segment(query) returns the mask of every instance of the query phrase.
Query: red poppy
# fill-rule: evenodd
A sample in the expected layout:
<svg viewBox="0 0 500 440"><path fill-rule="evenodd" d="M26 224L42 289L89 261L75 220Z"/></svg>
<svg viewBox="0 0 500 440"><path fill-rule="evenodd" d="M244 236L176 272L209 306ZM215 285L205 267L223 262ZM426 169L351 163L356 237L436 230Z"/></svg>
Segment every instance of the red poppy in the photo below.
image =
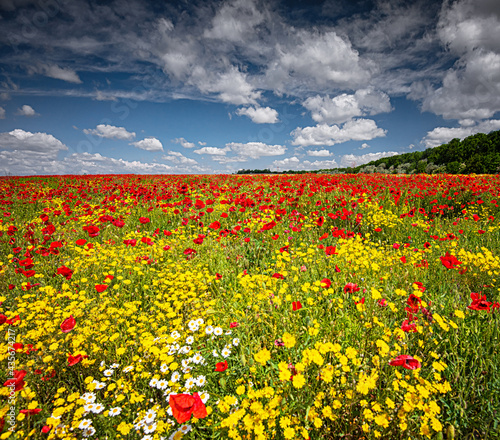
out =
<svg viewBox="0 0 500 440"><path fill-rule="evenodd" d="M449 252L447 252L444 257L440 257L440 259L443 265L448 269L452 269L459 265L463 263L457 259L454 255L449 254Z"/></svg>
<svg viewBox="0 0 500 440"><path fill-rule="evenodd" d="M357 284L353 283L347 283L344 288L344 292L347 293L353 293L359 291L360 289Z"/></svg>
<svg viewBox="0 0 500 440"><path fill-rule="evenodd" d="M150 219L146 217L141 217L140 216L139 221L141 224L145 224L150 222Z"/></svg>
<svg viewBox="0 0 500 440"><path fill-rule="evenodd" d="M239 323L237 322L233 322L231 323L230 324L230 328L235 328L239 326Z"/></svg>
<svg viewBox="0 0 500 440"><path fill-rule="evenodd" d="M79 239L75 241L76 245L81 246L85 245L87 242L87 240L83 239Z"/></svg>
<svg viewBox="0 0 500 440"><path fill-rule="evenodd" d="M422 299L412 293L407 300L407 303L409 307L405 308L408 312L417 313L419 309Z"/></svg>
<svg viewBox="0 0 500 440"><path fill-rule="evenodd" d="M41 412L41 408L37 408L35 409L26 409L20 410L20 413L27 415L32 415L37 414Z"/></svg>
<svg viewBox="0 0 500 440"><path fill-rule="evenodd" d="M400 260L404 265L407 261L406 256L402 256L401 258L400 256Z"/></svg>
<svg viewBox="0 0 500 440"><path fill-rule="evenodd" d="M120 228L124 227L125 223L125 222L119 219L115 219L117 220L113 221L113 225Z"/></svg>
<svg viewBox="0 0 500 440"><path fill-rule="evenodd" d="M25 346L21 343L14 343L12 346L16 352L18 351L22 351L24 347Z"/></svg>
<svg viewBox="0 0 500 440"><path fill-rule="evenodd" d="M266 231L271 229L275 227L276 226L276 222L274 221L272 221L264 225L260 231Z"/></svg>
<svg viewBox="0 0 500 440"><path fill-rule="evenodd" d="M412 356L408 355L400 355L396 357L396 358L389 361L389 365L394 366L401 366L406 369L412 370L416 369L421 368L421 364L415 359Z"/></svg>
<svg viewBox="0 0 500 440"><path fill-rule="evenodd" d="M62 275L68 280L70 280L73 274L73 270L72 270L65 266L62 266L57 269L57 274L61 274Z"/></svg>
<svg viewBox="0 0 500 440"><path fill-rule="evenodd" d="M108 288L108 285L102 284L97 284L99 285L95 285L95 289L96 289L98 293L102 293L104 291Z"/></svg>
<svg viewBox="0 0 500 440"><path fill-rule="evenodd" d="M14 370L14 374L13 378L7 380L4 384L4 386L12 388L13 386L15 392L23 389L25 384L24 380L23 380L27 372L24 370Z"/></svg>
<svg viewBox="0 0 500 440"><path fill-rule="evenodd" d="M132 246L132 247L136 246L137 242L137 240L135 239L127 239L129 240L124 240L123 243L127 246Z"/></svg>
<svg viewBox="0 0 500 440"><path fill-rule="evenodd" d="M325 278L321 280L321 287L326 288L330 288L331 284L331 280L327 279L329 278Z"/></svg>
<svg viewBox="0 0 500 440"><path fill-rule="evenodd" d="M46 426L43 426L42 431L42 433L46 434L49 433L52 427L48 425L44 425Z"/></svg>
<svg viewBox="0 0 500 440"><path fill-rule="evenodd" d="M301 305L300 301L294 301L296 302L292 302L292 307L293 311L296 311L302 308L302 303Z"/></svg>
<svg viewBox="0 0 500 440"><path fill-rule="evenodd" d="M327 255L337 255L338 253L336 251L336 246L327 246L325 249L326 256Z"/></svg>
<svg viewBox="0 0 500 440"><path fill-rule="evenodd" d="M99 235L100 229L99 227L92 225L88 225L90 226L85 226L81 229L86 230L89 235L89 237L95 237Z"/></svg>
<svg viewBox="0 0 500 440"><path fill-rule="evenodd" d="M228 367L228 365L227 361L223 361L225 362L220 362L216 363L216 366L215 371L217 372L221 372L225 371Z"/></svg>
<svg viewBox="0 0 500 440"><path fill-rule="evenodd" d="M71 331L75 326L76 322L73 316L71 315L70 317L63 321L60 326L63 333L67 333Z"/></svg>
<svg viewBox="0 0 500 440"><path fill-rule="evenodd" d="M401 326L401 329L405 332L410 332L414 333L417 331L416 326L417 325L413 322L411 322L407 319L408 320L404 320Z"/></svg>
<svg viewBox="0 0 500 440"><path fill-rule="evenodd" d="M275 273L271 276L274 278L279 279L284 279L284 275L283 275L279 273Z"/></svg>
<svg viewBox="0 0 500 440"><path fill-rule="evenodd" d="M221 227L221 223L219 221L216 221L212 222L209 226L209 228L214 229L220 229Z"/></svg>
<svg viewBox="0 0 500 440"><path fill-rule="evenodd" d="M81 354L77 354L79 355L71 356L73 355L68 355L68 364L69 366L73 366L77 364L83 360L83 359L88 357L89 356L84 356Z"/></svg>
<svg viewBox="0 0 500 440"><path fill-rule="evenodd" d="M478 293L472 292L470 295L472 302L468 307L469 309L474 310L485 310L490 311L490 307L492 303L487 301L486 299L486 295L479 295Z"/></svg>
<svg viewBox="0 0 500 440"><path fill-rule="evenodd" d="M197 393L192 394L194 395L184 394L170 395L169 403L171 407L174 418L181 424L186 422L190 419L192 415L198 419L205 418L207 413L205 405Z"/></svg>

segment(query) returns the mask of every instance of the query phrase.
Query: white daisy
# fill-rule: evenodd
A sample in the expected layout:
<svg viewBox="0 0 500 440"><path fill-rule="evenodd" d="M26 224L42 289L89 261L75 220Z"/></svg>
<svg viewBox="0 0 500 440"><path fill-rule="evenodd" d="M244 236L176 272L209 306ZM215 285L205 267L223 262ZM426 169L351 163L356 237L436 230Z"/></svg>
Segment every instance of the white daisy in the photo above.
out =
<svg viewBox="0 0 500 440"><path fill-rule="evenodd" d="M204 324L204 320L202 318L198 318L196 321L199 326L203 325Z"/></svg>
<svg viewBox="0 0 500 440"><path fill-rule="evenodd" d="M162 363L164 364L161 364L160 370L162 373L166 373L168 370L168 365L166 363Z"/></svg>
<svg viewBox="0 0 500 440"><path fill-rule="evenodd" d="M88 428L92 425L92 421L89 419L82 419L78 427L83 430Z"/></svg>
<svg viewBox="0 0 500 440"><path fill-rule="evenodd" d="M183 359L181 362L183 368L184 366L184 368L189 366L191 359Z"/></svg>
<svg viewBox="0 0 500 440"><path fill-rule="evenodd" d="M190 346L184 346L180 348L179 351L180 354L188 354L190 352L191 348Z"/></svg>
<svg viewBox="0 0 500 440"><path fill-rule="evenodd" d="M180 427L180 431L184 434L186 434L191 431L192 427L191 425L184 425Z"/></svg>
<svg viewBox="0 0 500 440"><path fill-rule="evenodd" d="M93 409L95 405L94 403L89 403L91 404L87 404L83 406L85 412L87 413L92 412Z"/></svg>
<svg viewBox="0 0 500 440"><path fill-rule="evenodd" d="M196 383L198 387L203 387L206 383L206 377L202 375L201 375L196 378Z"/></svg>
<svg viewBox="0 0 500 440"><path fill-rule="evenodd" d="M199 395L200 397L200 398L204 404L208 401L210 397L209 393L205 392L203 392Z"/></svg>
<svg viewBox="0 0 500 440"><path fill-rule="evenodd" d="M96 404L94 404L94 406L92 410L92 412L98 414L102 412L105 408L102 404L98 403Z"/></svg>
<svg viewBox="0 0 500 440"><path fill-rule="evenodd" d="M157 388L161 390L165 390L168 386L168 381L164 379L160 379L162 380L159 380L156 386Z"/></svg>
<svg viewBox="0 0 500 440"><path fill-rule="evenodd" d="M225 358L226 358L230 356L231 352L231 350L226 347L222 350L221 355Z"/></svg>
<svg viewBox="0 0 500 440"><path fill-rule="evenodd" d="M196 385L196 382L194 378L188 378L185 383L185 388L188 390L192 388L192 387Z"/></svg>
<svg viewBox="0 0 500 440"><path fill-rule="evenodd" d="M192 336L188 336L190 337L186 338L186 344L191 345L194 343L194 337Z"/></svg>
<svg viewBox="0 0 500 440"><path fill-rule="evenodd" d="M223 333L223 329L220 327L215 327L213 331L214 335L219 336L221 336Z"/></svg>
<svg viewBox="0 0 500 440"><path fill-rule="evenodd" d="M158 379L156 378L152 378L149 383L149 386L155 388L157 387Z"/></svg>
<svg viewBox="0 0 500 440"><path fill-rule="evenodd" d="M116 363L113 363L110 367L110 368L115 369L119 367L120 365Z"/></svg>
<svg viewBox="0 0 500 440"><path fill-rule="evenodd" d="M91 382L95 384L95 389L98 390L102 389L106 387L106 384L103 382L101 382L94 380L95 381Z"/></svg>
<svg viewBox="0 0 500 440"><path fill-rule="evenodd" d="M92 403L95 401L96 397L95 393L91 392L88 392L79 397L87 403Z"/></svg>
<svg viewBox="0 0 500 440"><path fill-rule="evenodd" d="M143 419L146 424L151 424L155 419L157 414L155 413L157 412L152 409L151 409L147 411L146 414Z"/></svg>
<svg viewBox="0 0 500 440"><path fill-rule="evenodd" d="M202 363L204 359L202 355L200 353L196 353L191 359L196 364L200 364Z"/></svg>
<svg viewBox="0 0 500 440"><path fill-rule="evenodd" d="M218 357L219 356L216 349L214 349L212 354L213 354L214 357Z"/></svg>
<svg viewBox="0 0 500 440"><path fill-rule="evenodd" d="M130 372L134 370L134 366L128 366L122 370L124 371L122 372L126 373Z"/></svg>
<svg viewBox="0 0 500 440"><path fill-rule="evenodd" d="M240 339L238 338L234 338L232 342L233 346L235 346L235 347L239 345L240 341Z"/></svg>
<svg viewBox="0 0 500 440"><path fill-rule="evenodd" d="M111 377L113 375L114 371L113 369L108 369L104 371L103 374L106 377Z"/></svg>
<svg viewBox="0 0 500 440"><path fill-rule="evenodd" d="M228 332L227 330L225 334L227 335L231 335L232 334L232 330L228 330Z"/></svg>
<svg viewBox="0 0 500 440"><path fill-rule="evenodd" d="M175 340L177 340L181 336L179 332L175 331L173 331L170 336Z"/></svg>
<svg viewBox="0 0 500 440"><path fill-rule="evenodd" d="M84 429L82 433L84 437L89 437L95 434L96 431L94 427L91 426L85 429Z"/></svg>
<svg viewBox="0 0 500 440"><path fill-rule="evenodd" d="M170 380L175 383L176 382L178 381L180 377L180 373L178 371L174 371L171 376L171 379Z"/></svg>
<svg viewBox="0 0 500 440"><path fill-rule="evenodd" d="M212 334L214 330L214 328L210 325L208 325L205 329L205 333L208 335Z"/></svg>
<svg viewBox="0 0 500 440"><path fill-rule="evenodd" d="M108 413L109 415L109 416L113 417L119 415L122 411L123 410L119 407L114 407L116 408L111 408Z"/></svg>

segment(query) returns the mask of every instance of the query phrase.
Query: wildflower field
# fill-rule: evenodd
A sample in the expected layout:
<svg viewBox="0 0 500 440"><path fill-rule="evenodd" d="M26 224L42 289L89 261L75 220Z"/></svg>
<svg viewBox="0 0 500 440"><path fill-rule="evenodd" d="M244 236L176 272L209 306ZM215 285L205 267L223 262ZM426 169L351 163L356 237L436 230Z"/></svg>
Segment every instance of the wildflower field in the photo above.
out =
<svg viewBox="0 0 500 440"><path fill-rule="evenodd" d="M500 270L499 175L303 175L185 176L91 176L18 177L0 178L0 386L0 438L193 439L342 439L500 438L499 274Z"/></svg>

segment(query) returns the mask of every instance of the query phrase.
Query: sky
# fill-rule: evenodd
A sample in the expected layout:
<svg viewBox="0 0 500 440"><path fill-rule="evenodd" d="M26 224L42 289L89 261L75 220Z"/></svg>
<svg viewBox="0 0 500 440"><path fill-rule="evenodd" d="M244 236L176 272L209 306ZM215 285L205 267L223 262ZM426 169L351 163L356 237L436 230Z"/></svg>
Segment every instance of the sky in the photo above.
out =
<svg viewBox="0 0 500 440"><path fill-rule="evenodd" d="M387 156L435 147L452 139L500 129L500 4L499 0L319 1L242 0L166 1L130 0L105 1L87 0L0 0L0 175L99 174L192 174L233 173L240 169L311 170L356 166Z"/></svg>

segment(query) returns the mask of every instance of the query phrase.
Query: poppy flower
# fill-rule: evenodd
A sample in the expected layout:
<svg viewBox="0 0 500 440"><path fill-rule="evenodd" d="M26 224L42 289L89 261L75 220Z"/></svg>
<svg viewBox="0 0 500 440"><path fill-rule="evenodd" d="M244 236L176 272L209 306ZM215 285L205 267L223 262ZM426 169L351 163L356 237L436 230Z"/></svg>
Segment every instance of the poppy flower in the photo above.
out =
<svg viewBox="0 0 500 440"><path fill-rule="evenodd" d="M233 322L231 323L230 324L230 328L235 328L239 326L239 323L237 322Z"/></svg>
<svg viewBox="0 0 500 440"><path fill-rule="evenodd" d="M359 291L360 289L357 284L353 283L347 283L344 287L344 292L347 293L353 293Z"/></svg>
<svg viewBox="0 0 500 440"><path fill-rule="evenodd" d="M221 223L219 221L216 221L212 222L209 226L209 228L213 229L217 229L216 230L221 228Z"/></svg>
<svg viewBox="0 0 500 440"><path fill-rule="evenodd" d="M463 263L457 259L454 255L449 254L449 252L446 252L445 256L439 258L444 266L448 269L452 269L459 265Z"/></svg>
<svg viewBox="0 0 500 440"><path fill-rule="evenodd" d="M36 408L34 409L26 409L20 410L20 413L27 415L32 415L37 414L41 412L41 408Z"/></svg>
<svg viewBox="0 0 500 440"><path fill-rule="evenodd" d="M227 361L223 361L225 362L220 362L216 363L216 366L215 371L217 372L221 372L225 371L228 367L228 365Z"/></svg>
<svg viewBox="0 0 500 440"><path fill-rule="evenodd" d="M71 331L75 326L76 322L73 316L71 315L70 317L65 320L61 323L60 327L63 333L67 333Z"/></svg>
<svg viewBox="0 0 500 440"><path fill-rule="evenodd" d="M23 380L27 372L24 370L14 370L14 373L13 378L7 380L4 384L4 386L12 388L14 388L14 391L19 391L23 389L25 384L24 380Z"/></svg>
<svg viewBox="0 0 500 440"><path fill-rule="evenodd" d="M99 227L93 225L89 225L82 228L85 231L89 234L89 237L96 237L99 235L100 229Z"/></svg>
<svg viewBox="0 0 500 440"><path fill-rule="evenodd" d="M85 245L87 242L87 240L83 239L79 239L75 241L76 245L81 246Z"/></svg>
<svg viewBox="0 0 500 440"><path fill-rule="evenodd" d="M394 366L401 366L406 369L412 370L416 369L421 368L421 364L415 359L412 356L408 355L400 355L395 358L389 361L389 365Z"/></svg>
<svg viewBox="0 0 500 440"><path fill-rule="evenodd" d="M101 293L107 289L108 285L100 284L96 285L95 284L95 288L99 294L100 293Z"/></svg>
<svg viewBox="0 0 500 440"><path fill-rule="evenodd" d="M296 311L302 308L302 303L301 305L300 301L294 301L296 302L292 302L292 307L293 311Z"/></svg>
<svg viewBox="0 0 500 440"><path fill-rule="evenodd" d="M472 302L468 307L469 309L474 310L485 310L490 311L490 307L492 303L487 301L486 299L486 295L481 296L477 293L473 292L470 295Z"/></svg>
<svg viewBox="0 0 500 440"><path fill-rule="evenodd" d="M336 251L336 246L327 246L325 249L325 254L329 256L330 255L337 255L338 253Z"/></svg>
<svg viewBox="0 0 500 440"><path fill-rule="evenodd" d="M52 427L48 425L47 425L43 426L43 427L41 431L45 434L49 433Z"/></svg>
<svg viewBox="0 0 500 440"><path fill-rule="evenodd" d="M77 356L68 355L68 364L69 366L73 366L77 364L83 360L83 359L88 357L89 356L84 356L81 354L75 355Z"/></svg>
<svg viewBox="0 0 500 440"><path fill-rule="evenodd" d="M205 405L197 393L192 394L194 395L184 394L170 395L169 402L174 418L181 424L187 422L191 417L191 415L199 419L207 417L207 413Z"/></svg>
<svg viewBox="0 0 500 440"><path fill-rule="evenodd" d="M141 217L140 216L139 221L142 224L146 224L150 222L150 219L146 217Z"/></svg>
<svg viewBox="0 0 500 440"><path fill-rule="evenodd" d="M266 231L272 229L276 226L276 222L275 221L271 221L271 222L264 224L260 231Z"/></svg>
<svg viewBox="0 0 500 440"><path fill-rule="evenodd" d="M416 326L417 325L413 322L411 322L407 319L408 320L404 320L401 326L401 329L405 332L410 332L414 333L417 331Z"/></svg>
<svg viewBox="0 0 500 440"><path fill-rule="evenodd" d="M62 266L57 269L57 274L60 274L68 280L72 279L73 272L74 271L65 266Z"/></svg>
<svg viewBox="0 0 500 440"><path fill-rule="evenodd" d="M328 278L325 278L321 280L322 287L324 288L328 288L330 287L332 283L331 282Z"/></svg>

